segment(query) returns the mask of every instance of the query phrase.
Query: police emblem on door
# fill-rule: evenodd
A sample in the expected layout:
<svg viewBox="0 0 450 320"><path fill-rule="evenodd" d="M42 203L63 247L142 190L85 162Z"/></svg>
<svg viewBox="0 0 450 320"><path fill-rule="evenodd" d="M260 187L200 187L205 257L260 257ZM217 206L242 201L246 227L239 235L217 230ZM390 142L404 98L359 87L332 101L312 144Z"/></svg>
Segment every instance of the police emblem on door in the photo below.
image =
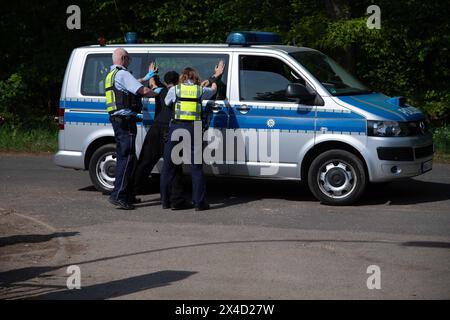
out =
<svg viewBox="0 0 450 320"><path fill-rule="evenodd" d="M271 128L275 126L275 121L274 119L271 119L267 120L267 125L270 129Z"/></svg>

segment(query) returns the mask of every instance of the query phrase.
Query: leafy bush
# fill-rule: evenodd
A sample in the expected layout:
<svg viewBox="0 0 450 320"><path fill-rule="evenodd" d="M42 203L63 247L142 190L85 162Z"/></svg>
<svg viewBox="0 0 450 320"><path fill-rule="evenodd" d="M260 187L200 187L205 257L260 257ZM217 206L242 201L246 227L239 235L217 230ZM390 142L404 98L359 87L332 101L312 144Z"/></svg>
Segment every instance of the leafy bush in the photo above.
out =
<svg viewBox="0 0 450 320"><path fill-rule="evenodd" d="M438 128L434 130L433 134L433 138L436 149L437 152L441 153L445 153L449 154L450 152L450 126L446 126L444 127Z"/></svg>
<svg viewBox="0 0 450 320"><path fill-rule="evenodd" d="M438 125L443 125L447 124L446 120L450 118L450 91L438 92L434 90L429 90L425 95L425 101L421 108L429 117L431 121ZM443 128L444 130L447 128Z"/></svg>
<svg viewBox="0 0 450 320"><path fill-rule="evenodd" d="M23 94L26 89L22 79L21 75L17 73L13 73L9 78L3 81L0 81L0 115L4 117L6 121L13 123L17 123L19 121L20 115L18 108L20 108L23 102Z"/></svg>
<svg viewBox="0 0 450 320"><path fill-rule="evenodd" d="M12 124L9 124L0 126L0 152L7 152L11 151L16 152L46 152L53 153L57 151L58 147L57 137L58 131L56 125L50 126L45 124L40 127L38 127L31 129L26 128Z"/></svg>

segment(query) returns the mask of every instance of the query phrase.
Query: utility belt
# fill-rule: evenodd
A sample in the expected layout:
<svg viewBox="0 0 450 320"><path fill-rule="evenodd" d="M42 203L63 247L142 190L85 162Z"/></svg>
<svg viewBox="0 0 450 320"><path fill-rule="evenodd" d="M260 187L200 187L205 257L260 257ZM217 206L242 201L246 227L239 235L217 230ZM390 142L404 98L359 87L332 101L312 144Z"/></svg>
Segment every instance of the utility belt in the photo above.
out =
<svg viewBox="0 0 450 320"><path fill-rule="evenodd" d="M110 121L115 121L121 123L125 122L134 123L142 122L142 119L136 116L128 115L127 116L121 115L114 115L110 114Z"/></svg>

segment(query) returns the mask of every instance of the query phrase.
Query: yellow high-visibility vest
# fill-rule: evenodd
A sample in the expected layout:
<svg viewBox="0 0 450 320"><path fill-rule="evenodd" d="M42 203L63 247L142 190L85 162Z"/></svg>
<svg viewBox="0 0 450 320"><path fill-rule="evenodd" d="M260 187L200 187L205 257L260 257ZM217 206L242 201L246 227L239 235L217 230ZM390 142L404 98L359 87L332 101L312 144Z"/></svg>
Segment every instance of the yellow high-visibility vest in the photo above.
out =
<svg viewBox="0 0 450 320"><path fill-rule="evenodd" d="M134 111L138 113L141 112L142 106L141 96L137 95L119 90L115 87L115 77L120 68L117 67L109 72L105 80L105 91L107 110L110 114L118 110L126 108Z"/></svg>
<svg viewBox="0 0 450 320"><path fill-rule="evenodd" d="M107 110L109 113L113 112L117 110L116 98L115 79L117 72L121 69L117 68L112 69L107 75L105 82L105 91Z"/></svg>
<svg viewBox="0 0 450 320"><path fill-rule="evenodd" d="M175 107L173 117L177 120L183 120L194 121L201 120L202 111L201 98L203 91L201 86L193 84L180 84L175 87L176 100L175 103Z"/></svg>

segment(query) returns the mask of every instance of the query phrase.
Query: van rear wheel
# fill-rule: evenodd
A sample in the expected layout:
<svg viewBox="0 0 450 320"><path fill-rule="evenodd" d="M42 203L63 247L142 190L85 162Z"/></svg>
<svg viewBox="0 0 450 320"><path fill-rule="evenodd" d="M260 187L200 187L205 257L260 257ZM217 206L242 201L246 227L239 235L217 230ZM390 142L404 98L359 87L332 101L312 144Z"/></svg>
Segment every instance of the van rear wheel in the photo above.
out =
<svg viewBox="0 0 450 320"><path fill-rule="evenodd" d="M367 184L367 178L363 163L357 156L347 151L335 149L327 151L320 155L312 162L308 172L308 181L309 187L314 196L324 204L333 205L349 205L357 201L363 193Z"/></svg>
<svg viewBox="0 0 450 320"><path fill-rule="evenodd" d="M110 194L114 187L115 176L116 162L116 144L108 144L103 146L102 146L95 151L90 160L89 167L89 172L91 180L95 188L105 194Z"/></svg>

